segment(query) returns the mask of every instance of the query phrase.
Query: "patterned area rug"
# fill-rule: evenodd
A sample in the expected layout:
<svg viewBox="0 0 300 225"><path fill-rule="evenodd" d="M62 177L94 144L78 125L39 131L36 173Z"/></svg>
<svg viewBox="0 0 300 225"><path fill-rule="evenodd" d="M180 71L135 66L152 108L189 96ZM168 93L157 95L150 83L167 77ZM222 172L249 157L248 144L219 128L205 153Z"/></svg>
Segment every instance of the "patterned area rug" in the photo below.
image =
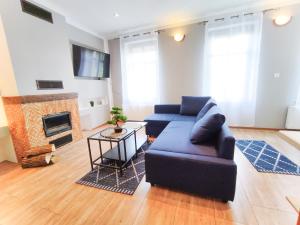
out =
<svg viewBox="0 0 300 225"><path fill-rule="evenodd" d="M78 181L76 183L93 187L110 191L114 192L125 193L123 194L133 195L143 177L145 173L145 166L144 159L145 151L149 146L145 143L139 151L137 159L133 158L128 164L128 167L125 169L123 169L123 176L120 176L120 171L115 169L104 167L100 168L98 182L97 181L97 168L87 174ZM115 161L107 161L108 164L113 165L115 164Z"/></svg>
<svg viewBox="0 0 300 225"><path fill-rule="evenodd" d="M271 146L264 141L252 140L237 140L236 145L250 162L256 169L257 171L261 172L274 173L283 174L296 175L300 176L300 167L298 166Z"/></svg>

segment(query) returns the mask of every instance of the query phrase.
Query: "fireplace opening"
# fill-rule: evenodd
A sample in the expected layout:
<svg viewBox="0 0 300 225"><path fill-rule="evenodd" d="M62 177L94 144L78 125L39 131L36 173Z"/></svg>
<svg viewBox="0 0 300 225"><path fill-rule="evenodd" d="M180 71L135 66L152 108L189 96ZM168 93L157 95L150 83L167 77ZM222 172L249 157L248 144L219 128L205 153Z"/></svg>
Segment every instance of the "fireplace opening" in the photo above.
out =
<svg viewBox="0 0 300 225"><path fill-rule="evenodd" d="M43 124L46 137L49 137L62 132L73 129L72 128L71 120L71 116L70 112L60 112L62 113L48 115L43 117L42 120L43 120Z"/></svg>

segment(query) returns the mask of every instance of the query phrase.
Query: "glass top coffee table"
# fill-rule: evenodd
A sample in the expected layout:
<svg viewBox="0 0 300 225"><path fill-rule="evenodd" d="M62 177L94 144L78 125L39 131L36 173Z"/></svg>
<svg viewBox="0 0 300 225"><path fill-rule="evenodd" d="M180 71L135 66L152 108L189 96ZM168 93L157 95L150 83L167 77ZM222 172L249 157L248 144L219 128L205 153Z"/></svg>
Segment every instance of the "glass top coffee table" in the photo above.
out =
<svg viewBox="0 0 300 225"><path fill-rule="evenodd" d="M137 152L141 147L147 140L147 136L145 134L141 134L137 139L137 133L141 131L145 127L147 123L139 121L127 121L122 127L123 129L121 133L115 133L113 127L109 127L92 135L87 138L91 169L94 170L94 166L97 166L99 172L99 167L108 167L120 170L120 175L123 176L123 170L127 165L127 164L133 157L137 157ZM99 144L99 157L93 159L91 151L91 141L97 141ZM110 149L103 154L103 149L102 142L109 142ZM106 162L108 161L115 160L115 165Z"/></svg>

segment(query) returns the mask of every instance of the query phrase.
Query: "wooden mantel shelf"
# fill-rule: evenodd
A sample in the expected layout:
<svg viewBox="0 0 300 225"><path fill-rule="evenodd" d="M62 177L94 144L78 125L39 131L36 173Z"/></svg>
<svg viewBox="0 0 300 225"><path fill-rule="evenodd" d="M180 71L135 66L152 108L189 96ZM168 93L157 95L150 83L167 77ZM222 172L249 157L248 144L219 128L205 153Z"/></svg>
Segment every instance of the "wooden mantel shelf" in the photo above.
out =
<svg viewBox="0 0 300 225"><path fill-rule="evenodd" d="M34 95L16 96L4 96L2 97L4 104L7 103L24 104L41 102L54 101L63 100L79 98L77 93L61 93L59 94L52 94Z"/></svg>

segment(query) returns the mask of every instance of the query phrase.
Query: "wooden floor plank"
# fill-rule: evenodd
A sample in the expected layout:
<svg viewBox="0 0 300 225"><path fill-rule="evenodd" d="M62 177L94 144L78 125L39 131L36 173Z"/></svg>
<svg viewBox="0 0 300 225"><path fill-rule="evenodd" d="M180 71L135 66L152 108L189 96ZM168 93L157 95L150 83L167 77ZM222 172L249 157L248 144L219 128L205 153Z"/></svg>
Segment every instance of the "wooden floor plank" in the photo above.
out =
<svg viewBox="0 0 300 225"><path fill-rule="evenodd" d="M241 184L241 183L238 178L236 189L236 193L234 202L229 202L226 204L223 203L218 201L215 201L215 218L220 219L224 221L229 221L233 222L233 221L238 223L250 225L258 225L252 206L245 193L245 191Z"/></svg>
<svg viewBox="0 0 300 225"><path fill-rule="evenodd" d="M192 195L187 195L183 193L180 193L180 199L178 204L177 205L174 222L175 225L192 225L197 224L210 225L214 225L215 223L214 200L210 199L199 198L199 197Z"/></svg>
<svg viewBox="0 0 300 225"><path fill-rule="evenodd" d="M285 225L289 224L291 225L295 225L297 220L297 214L295 213L278 210L261 207L254 206L253 209L254 207L255 214L258 220L260 225Z"/></svg>
<svg viewBox="0 0 300 225"><path fill-rule="evenodd" d="M0 164L0 225L9 225L16 224L20 225L61 224L84 225L97 224L124 224L128 225L155 224L187 225L191 224L226 225L271 225L276 224L295 225L297 220L297 214L287 200L285 196L299 196L300 176L259 173L255 169L238 149L236 149L235 160L238 166L237 189L235 201L225 204L216 200L201 197L157 186L152 187L143 179L134 195L130 196L76 184L75 182L87 173L90 169L86 140L82 139L78 142L67 145L57 150L57 163L46 168L22 169L18 165L6 162ZM300 164L300 151L289 144L279 137L275 131L252 130L242 129L232 129L237 139L252 139L265 140L296 163ZM93 155L98 154L97 143L93 143ZM85 136L95 132L86 132Z"/></svg>
<svg viewBox="0 0 300 225"><path fill-rule="evenodd" d="M134 224L139 225L139 224L160 225L169 225L174 224L175 215L177 204L179 204L180 198L178 193L171 191L167 189L156 187L150 189L148 194L145 199L137 216L137 218Z"/></svg>

